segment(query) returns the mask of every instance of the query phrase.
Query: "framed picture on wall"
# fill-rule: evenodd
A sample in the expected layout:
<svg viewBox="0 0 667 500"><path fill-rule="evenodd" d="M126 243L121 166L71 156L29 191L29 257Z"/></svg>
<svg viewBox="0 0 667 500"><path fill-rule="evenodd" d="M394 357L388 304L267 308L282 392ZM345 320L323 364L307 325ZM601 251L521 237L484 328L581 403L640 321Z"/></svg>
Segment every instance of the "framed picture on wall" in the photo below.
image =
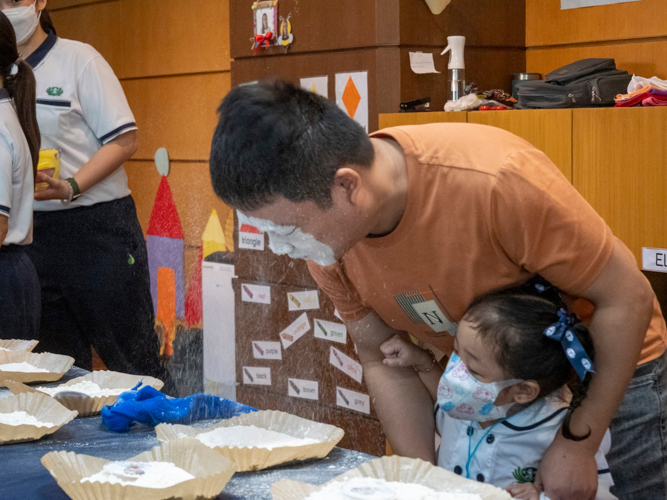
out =
<svg viewBox="0 0 667 500"><path fill-rule="evenodd" d="M252 7L254 18L254 31L255 37L266 37L269 33L273 35L270 43L275 46L276 42L276 36L278 24L277 0L265 1L255 2Z"/></svg>

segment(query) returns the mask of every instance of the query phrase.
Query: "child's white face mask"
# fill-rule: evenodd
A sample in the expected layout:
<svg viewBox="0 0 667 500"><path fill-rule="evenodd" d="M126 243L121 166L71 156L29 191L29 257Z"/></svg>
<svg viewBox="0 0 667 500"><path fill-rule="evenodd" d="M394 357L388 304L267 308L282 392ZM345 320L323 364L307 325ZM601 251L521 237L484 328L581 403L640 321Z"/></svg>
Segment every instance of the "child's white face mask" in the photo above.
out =
<svg viewBox="0 0 667 500"><path fill-rule="evenodd" d="M463 362L457 355L453 353L438 386L438 397L437 402L441 410L446 412L451 418L481 422L506 418L508 410L516 403L511 403L501 406L495 406L494 402L501 391L508 387L523 381L515 379L491 383L483 383L478 381L471 375Z"/></svg>
<svg viewBox="0 0 667 500"><path fill-rule="evenodd" d="M39 22L42 12L36 13L36 2L29 6L4 9L2 11L8 18L14 29L17 41L17 45L20 45L28 40L35 31Z"/></svg>
<svg viewBox="0 0 667 500"><path fill-rule="evenodd" d="M332 265L336 262L333 250L327 245L318 241L310 234L301 232L301 229L294 226L281 226L267 220L246 216L238 210L237 212L239 224L247 224L255 227L261 231L269 234L269 247L275 254L280 255L286 254L293 259L299 259L310 260L321 266L327 266Z"/></svg>

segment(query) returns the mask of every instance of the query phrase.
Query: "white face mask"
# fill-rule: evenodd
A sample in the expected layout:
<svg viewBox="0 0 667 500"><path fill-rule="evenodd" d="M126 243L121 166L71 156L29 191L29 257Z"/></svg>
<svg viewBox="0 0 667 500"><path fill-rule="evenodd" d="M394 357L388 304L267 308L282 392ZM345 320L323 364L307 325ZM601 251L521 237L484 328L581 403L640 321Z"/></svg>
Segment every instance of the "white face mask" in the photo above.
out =
<svg viewBox="0 0 667 500"><path fill-rule="evenodd" d="M11 23L15 32L17 41L17 45L21 45L31 37L35 31L39 22L41 16L41 12L37 13L36 8L36 1L33 5L22 7L3 9L3 14L5 14Z"/></svg>
<svg viewBox="0 0 667 500"><path fill-rule="evenodd" d="M463 362L457 355L453 353L439 383L437 402L441 410L445 412L451 417L456 419L483 422L507 417L507 412L515 403L511 403L501 406L495 406L494 402L501 391L523 381L515 379L491 383L483 383L478 381L471 375Z"/></svg>
<svg viewBox="0 0 667 500"><path fill-rule="evenodd" d="M297 259L310 260L321 266L326 266L333 265L336 261L333 250L327 245L318 241L310 234L304 233L298 228L294 226L281 226L267 220L246 216L238 210L237 212L239 224L247 224L255 227L261 231L269 234L269 247L275 254L280 255L286 254L293 259Z"/></svg>

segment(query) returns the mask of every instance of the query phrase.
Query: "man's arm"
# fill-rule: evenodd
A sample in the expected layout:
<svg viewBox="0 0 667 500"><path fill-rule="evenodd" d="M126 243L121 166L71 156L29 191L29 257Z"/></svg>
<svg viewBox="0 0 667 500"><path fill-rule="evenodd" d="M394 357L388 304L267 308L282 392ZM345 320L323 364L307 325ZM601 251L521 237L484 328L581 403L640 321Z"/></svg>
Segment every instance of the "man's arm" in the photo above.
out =
<svg viewBox="0 0 667 500"><path fill-rule="evenodd" d="M652 315L654 295L648 282L638 269L632 257L620 241L616 240L612 254L600 275L581 295L595 304L595 311L589 327L594 342L596 353L595 363L597 372L592 381L586 398L583 403L572 415L571 428L574 434L585 435L590 428L591 436L580 443L567 440L559 433L542 460L536 484L542 484L546 495L552 500L593 500L597 489L597 468L594 456L632 378Z"/></svg>
<svg viewBox="0 0 667 500"><path fill-rule="evenodd" d="M356 345L359 357L364 369L365 379L374 406L388 440L396 454L408 457L419 458L435 464L435 450L434 441L435 425L432 400L426 388L413 368L395 368L383 364L384 354L380 351L380 346L399 332L391 328L375 313L370 313L361 320L347 324L348 331Z"/></svg>

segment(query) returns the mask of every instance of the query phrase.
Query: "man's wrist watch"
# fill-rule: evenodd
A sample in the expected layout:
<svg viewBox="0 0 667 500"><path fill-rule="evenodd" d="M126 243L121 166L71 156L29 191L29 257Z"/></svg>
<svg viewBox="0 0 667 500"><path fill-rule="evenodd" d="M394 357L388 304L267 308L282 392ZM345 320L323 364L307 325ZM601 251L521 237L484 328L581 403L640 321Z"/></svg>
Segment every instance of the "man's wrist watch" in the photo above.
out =
<svg viewBox="0 0 667 500"><path fill-rule="evenodd" d="M60 201L66 205L70 204L73 201L79 198L82 194L78 184L74 178L71 177L64 180L68 185L68 198Z"/></svg>

